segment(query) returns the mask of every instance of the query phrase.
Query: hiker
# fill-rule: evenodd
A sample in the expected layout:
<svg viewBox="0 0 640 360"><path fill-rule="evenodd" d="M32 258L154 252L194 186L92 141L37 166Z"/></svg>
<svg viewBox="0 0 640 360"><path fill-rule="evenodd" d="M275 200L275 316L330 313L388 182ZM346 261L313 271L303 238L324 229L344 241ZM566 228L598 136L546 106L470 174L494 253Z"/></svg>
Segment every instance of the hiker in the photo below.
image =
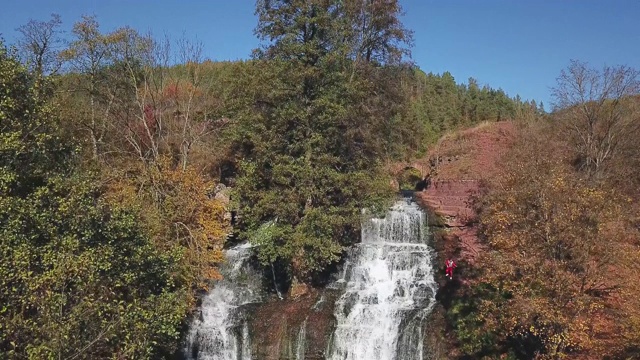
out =
<svg viewBox="0 0 640 360"><path fill-rule="evenodd" d="M452 279L453 275L453 269L458 266L456 264L452 259L447 259L445 262L446 269L445 274L446 277L449 277L449 279Z"/></svg>

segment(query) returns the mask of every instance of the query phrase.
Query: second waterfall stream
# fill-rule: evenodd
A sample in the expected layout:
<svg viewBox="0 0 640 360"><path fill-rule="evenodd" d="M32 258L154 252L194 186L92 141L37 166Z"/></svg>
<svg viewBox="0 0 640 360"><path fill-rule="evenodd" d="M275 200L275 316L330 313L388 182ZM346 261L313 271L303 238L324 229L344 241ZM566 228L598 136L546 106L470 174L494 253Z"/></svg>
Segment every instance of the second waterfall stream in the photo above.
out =
<svg viewBox="0 0 640 360"><path fill-rule="evenodd" d="M343 283L344 293L336 303L335 313L337 326L329 345L326 359L335 360L422 360L424 356L422 326L423 321L434 305L437 285L434 279L432 260L434 252L430 246L425 213L413 202L405 200L396 203L383 218L363 219L361 243L353 247L347 258L342 278L337 281Z"/></svg>

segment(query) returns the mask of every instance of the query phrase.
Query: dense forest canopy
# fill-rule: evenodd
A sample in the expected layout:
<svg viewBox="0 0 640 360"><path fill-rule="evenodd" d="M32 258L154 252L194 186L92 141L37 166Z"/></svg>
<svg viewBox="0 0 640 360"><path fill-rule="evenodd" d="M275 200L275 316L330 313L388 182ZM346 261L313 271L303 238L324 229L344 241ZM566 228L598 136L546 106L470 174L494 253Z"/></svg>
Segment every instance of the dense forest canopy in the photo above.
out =
<svg viewBox="0 0 640 360"><path fill-rule="evenodd" d="M14 48L0 43L0 337L0 359L36 359L159 358L171 356L179 346L180 331L197 302L197 294L215 284L227 234L255 244L259 261L285 286L294 281L320 285L348 247L358 241L362 208L384 209L395 195L386 165L420 158L443 134L483 122L517 120L523 130L518 145L505 161L503 178L489 187L480 210L482 230L489 249L472 285L448 315L462 350L475 356L560 357L570 354L632 353L639 343L638 287L632 277L638 266L638 209L629 205L638 201L638 71L623 66L596 70L575 61L561 75L554 93L557 104L550 116L541 104L510 96L470 78L466 84L457 82L450 73L428 74L409 61L413 35L402 23L399 1L261 0L256 3L257 35L262 42L248 61L209 62L200 43L184 38L174 41L142 34L129 27L102 32L97 18L87 15L74 24L69 40L63 43L58 15L45 22L33 20L18 29L22 36ZM623 318L613 337L595 341L593 316L607 324Z"/></svg>

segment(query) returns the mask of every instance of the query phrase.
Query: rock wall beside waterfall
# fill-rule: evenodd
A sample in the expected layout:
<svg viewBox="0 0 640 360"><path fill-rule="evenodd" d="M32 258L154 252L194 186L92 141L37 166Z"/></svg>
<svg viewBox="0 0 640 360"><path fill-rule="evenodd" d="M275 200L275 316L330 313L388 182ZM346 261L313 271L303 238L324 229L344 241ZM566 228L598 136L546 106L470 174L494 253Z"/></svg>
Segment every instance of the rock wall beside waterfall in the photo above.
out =
<svg viewBox="0 0 640 360"><path fill-rule="evenodd" d="M416 201L429 213L434 220L432 225L438 234L438 238L443 240L443 244L439 244L438 248L442 253L440 263L446 258L452 257L473 264L481 251L482 247L477 237L477 227L475 223L475 210L473 206L473 200L480 190L480 180L435 180L427 190L415 194Z"/></svg>
<svg viewBox="0 0 640 360"><path fill-rule="evenodd" d="M325 359L325 351L335 325L334 308L335 300L338 295L336 290L328 289L321 290L312 289L305 294L297 298L288 297L282 300L275 298L260 305L252 315L251 326L252 341L254 359L269 360L280 360Z"/></svg>

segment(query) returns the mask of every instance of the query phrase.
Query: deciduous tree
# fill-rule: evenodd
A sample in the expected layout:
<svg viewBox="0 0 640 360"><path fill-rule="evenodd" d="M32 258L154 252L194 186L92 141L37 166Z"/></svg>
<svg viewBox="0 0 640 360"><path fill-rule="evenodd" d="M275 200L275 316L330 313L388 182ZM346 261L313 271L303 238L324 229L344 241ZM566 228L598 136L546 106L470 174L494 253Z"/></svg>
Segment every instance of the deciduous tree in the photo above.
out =
<svg viewBox="0 0 640 360"><path fill-rule="evenodd" d="M639 114L630 114L626 98L640 93L640 73L635 69L625 66L605 66L600 70L590 67L587 63L573 60L567 69L562 71L553 90L554 106L560 120L566 124L566 132L571 138L577 154L579 167L592 177L600 177L604 174L607 163L626 142L638 142L635 135L640 131Z"/></svg>
<svg viewBox="0 0 640 360"><path fill-rule="evenodd" d="M95 161L102 152L102 143L108 127L108 116L112 102L108 97L103 96L105 92L101 87L108 86L103 76L103 69L111 63L110 54L110 48L115 38L111 35L105 35L100 32L98 21L92 16L83 16L82 20L74 24L72 32L75 38L61 54L62 58L69 62L73 71L83 75L77 84L76 91L86 94L88 102L88 108L85 113L81 111L76 112L76 120L87 134L91 145L91 154Z"/></svg>
<svg viewBox="0 0 640 360"><path fill-rule="evenodd" d="M60 27L62 23L60 16L52 13L50 21L29 20L27 24L20 26L17 30L21 33L21 37L18 41L18 46L20 50L20 56L23 62L27 64L33 72L41 76L53 74L57 72L61 65L61 60L59 54L62 43Z"/></svg>
<svg viewBox="0 0 640 360"><path fill-rule="evenodd" d="M51 102L34 88L44 79L35 79L0 45L0 200L0 343L0 352L5 359L38 359L155 358L174 350L179 335L178 328L187 310L187 292L174 285L178 253L163 253L153 246L130 209L108 201L92 180L76 171L73 153L74 145L63 140Z"/></svg>

